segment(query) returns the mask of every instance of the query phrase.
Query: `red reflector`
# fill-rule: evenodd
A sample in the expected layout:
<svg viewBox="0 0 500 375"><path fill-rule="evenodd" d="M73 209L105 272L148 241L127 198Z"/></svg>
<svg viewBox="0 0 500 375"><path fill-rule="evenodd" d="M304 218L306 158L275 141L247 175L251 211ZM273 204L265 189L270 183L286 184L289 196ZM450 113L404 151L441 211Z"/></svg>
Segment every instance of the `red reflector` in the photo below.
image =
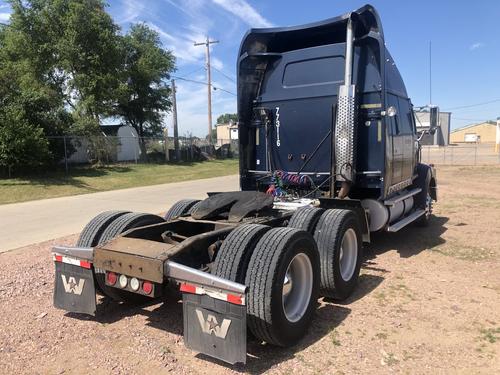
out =
<svg viewBox="0 0 500 375"><path fill-rule="evenodd" d="M84 268L90 269L91 267L91 263L87 261L82 261L81 259L80 264L80 266Z"/></svg>
<svg viewBox="0 0 500 375"><path fill-rule="evenodd" d="M228 294L227 295L227 301L234 304L242 305L243 303L241 297L236 295Z"/></svg>
<svg viewBox="0 0 500 375"><path fill-rule="evenodd" d="M148 295L151 294L151 293L153 289L153 285L152 283L148 281L144 281L142 287L143 292Z"/></svg>
<svg viewBox="0 0 500 375"><path fill-rule="evenodd" d="M62 262L62 255L55 255L55 261Z"/></svg>
<svg viewBox="0 0 500 375"><path fill-rule="evenodd" d="M113 272L107 272L106 275L107 280L108 284L113 285L115 285L117 280L117 275Z"/></svg>
<svg viewBox="0 0 500 375"><path fill-rule="evenodd" d="M180 286L180 291L183 292L192 293L196 294L196 286L190 284L182 283Z"/></svg>

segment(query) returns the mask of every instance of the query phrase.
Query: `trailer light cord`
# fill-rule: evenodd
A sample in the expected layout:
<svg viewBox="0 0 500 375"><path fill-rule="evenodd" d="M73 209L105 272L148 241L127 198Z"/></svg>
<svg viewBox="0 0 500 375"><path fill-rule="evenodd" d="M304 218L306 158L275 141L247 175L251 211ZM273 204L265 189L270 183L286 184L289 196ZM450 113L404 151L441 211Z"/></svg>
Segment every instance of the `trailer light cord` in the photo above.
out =
<svg viewBox="0 0 500 375"><path fill-rule="evenodd" d="M320 189L321 187L332 179L332 176L330 176L321 183L314 189L308 193L301 197L302 198L306 198L310 196Z"/></svg>

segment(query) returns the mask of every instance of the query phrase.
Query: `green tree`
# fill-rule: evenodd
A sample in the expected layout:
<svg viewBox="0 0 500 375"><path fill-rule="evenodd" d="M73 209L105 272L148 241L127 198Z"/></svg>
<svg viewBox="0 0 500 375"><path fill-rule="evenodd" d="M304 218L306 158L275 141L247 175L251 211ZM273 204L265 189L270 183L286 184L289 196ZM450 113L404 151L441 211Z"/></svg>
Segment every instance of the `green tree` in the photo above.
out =
<svg viewBox="0 0 500 375"><path fill-rule="evenodd" d="M228 124L231 120L236 123L238 120L237 114L234 114L227 113L220 115L217 119L217 124Z"/></svg>
<svg viewBox="0 0 500 375"><path fill-rule="evenodd" d="M36 167L44 164L49 156L48 142L41 128L35 127L26 122L23 118L15 118L15 114L2 111L0 114L0 166L7 169L9 178L11 175L12 168L23 167Z"/></svg>
<svg viewBox="0 0 500 375"><path fill-rule="evenodd" d="M158 33L144 24L134 24L123 40L125 59L123 79L119 92L119 97L116 109L116 114L122 117L126 123L134 127L140 137L157 136L162 134L162 123L165 113L169 111L172 104L170 98L171 90L166 82L170 73L175 70L175 59L170 51L163 49ZM142 143L142 155L145 156L144 139Z"/></svg>
<svg viewBox="0 0 500 375"><path fill-rule="evenodd" d="M57 87L51 83L48 77L48 72L54 61L54 54L47 34L39 17L31 16L37 9L32 9L17 1L12 1L13 11L9 26L4 27L0 32L0 126L4 132L15 130L15 126L19 126L21 135L29 126L33 129L33 134L38 134L52 136L62 135L71 122L71 118L65 108ZM51 155L60 156L64 153L62 142L52 142L49 148L49 155L36 155L40 160L47 161L51 160ZM21 162L24 158L16 158ZM9 148L13 145L3 145ZM22 151L29 152L29 148Z"/></svg>
<svg viewBox="0 0 500 375"><path fill-rule="evenodd" d="M101 0L9 0L13 11L11 18L10 25L6 30L6 53L8 60L21 68L19 79L30 82L35 82L52 101L45 106L43 113L51 116L47 119L52 128L57 127L58 120L64 120L67 129L68 121L77 124L76 129L82 132L97 132L100 120L111 113L119 82L123 57L120 41L119 28L105 10L105 3ZM66 115L71 112L71 117Z"/></svg>
<svg viewBox="0 0 500 375"><path fill-rule="evenodd" d="M120 40L119 29L105 9L105 3L101 0L44 0L52 4L57 20L53 25L60 24L62 28L59 32L57 47L58 58L54 75L63 77L62 84L66 103L72 108L75 121L84 130L91 131L98 131L101 120L112 113L116 95L116 91L119 87L123 56Z"/></svg>

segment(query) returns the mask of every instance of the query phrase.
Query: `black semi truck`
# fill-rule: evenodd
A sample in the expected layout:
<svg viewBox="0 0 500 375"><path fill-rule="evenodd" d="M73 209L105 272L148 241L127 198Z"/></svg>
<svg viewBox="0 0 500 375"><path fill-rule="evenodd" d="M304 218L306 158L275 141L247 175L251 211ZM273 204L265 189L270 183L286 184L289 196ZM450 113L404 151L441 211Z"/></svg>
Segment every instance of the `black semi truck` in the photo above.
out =
<svg viewBox="0 0 500 375"><path fill-rule="evenodd" d="M75 247L54 247L53 252L55 263L54 305L67 311L96 315L96 293L117 300L140 304L161 297L168 287L182 291L185 344L190 348L230 363L246 362L247 328L258 340L280 346L292 346L304 336L313 318L319 295L341 300L347 299L355 289L363 257L363 245L370 243L370 232L396 232L411 223L428 225L437 190L435 172L431 166L420 163L420 149L413 108L398 70L385 45L381 22L374 7L367 5L357 10L332 19L296 27L252 29L243 38L237 60L240 163L240 192L208 192L208 197L202 201L186 199L176 203L165 216L117 211L105 212L92 219L83 230ZM431 111L431 132L437 124L437 107ZM172 302L163 296L164 303Z"/></svg>

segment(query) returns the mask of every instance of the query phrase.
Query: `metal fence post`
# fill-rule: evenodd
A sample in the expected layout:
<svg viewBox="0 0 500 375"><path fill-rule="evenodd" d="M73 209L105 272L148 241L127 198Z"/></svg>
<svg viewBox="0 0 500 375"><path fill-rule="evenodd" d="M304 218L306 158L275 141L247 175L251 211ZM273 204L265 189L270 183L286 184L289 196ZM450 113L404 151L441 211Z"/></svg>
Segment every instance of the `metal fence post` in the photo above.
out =
<svg viewBox="0 0 500 375"><path fill-rule="evenodd" d="M163 143L165 147L164 146L165 154L165 160L167 163L171 160L169 160L168 149L168 138L166 135L164 139L163 137Z"/></svg>
<svg viewBox="0 0 500 375"><path fill-rule="evenodd" d="M68 164L67 151L66 136L63 137L64 148L64 152L65 170L66 174L68 174Z"/></svg>
<svg viewBox="0 0 500 375"><path fill-rule="evenodd" d="M475 147L474 161L474 165L477 165L477 150L478 146L476 142Z"/></svg>
<svg viewBox="0 0 500 375"><path fill-rule="evenodd" d="M139 147L140 140L141 139L137 138L137 144L132 145L134 146L134 153L135 163L137 164L138 160L137 162L137 147ZM132 135L135 141L136 138L135 135Z"/></svg>

